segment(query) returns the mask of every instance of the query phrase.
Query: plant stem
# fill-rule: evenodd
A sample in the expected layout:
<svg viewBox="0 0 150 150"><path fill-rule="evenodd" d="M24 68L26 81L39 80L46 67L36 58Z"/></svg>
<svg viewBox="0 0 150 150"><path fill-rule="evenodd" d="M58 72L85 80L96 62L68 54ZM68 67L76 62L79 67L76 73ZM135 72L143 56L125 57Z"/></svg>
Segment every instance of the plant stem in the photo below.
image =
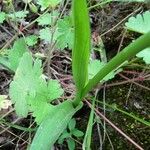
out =
<svg viewBox="0 0 150 150"><path fill-rule="evenodd" d="M148 32L140 37L128 46L125 48L118 54L107 63L106 66L105 66L90 80L89 81L85 87L82 91L81 97L75 100L74 103L76 105L80 104L79 103L89 91L105 77L105 76L118 67L127 60L128 60L133 57L139 52L148 47L150 47L150 32Z"/></svg>

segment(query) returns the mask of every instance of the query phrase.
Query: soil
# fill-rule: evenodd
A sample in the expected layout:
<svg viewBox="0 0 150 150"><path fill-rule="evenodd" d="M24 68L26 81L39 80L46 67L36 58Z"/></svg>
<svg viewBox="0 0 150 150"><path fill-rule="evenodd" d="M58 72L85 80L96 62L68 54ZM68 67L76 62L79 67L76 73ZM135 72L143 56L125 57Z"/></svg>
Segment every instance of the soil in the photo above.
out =
<svg viewBox="0 0 150 150"><path fill-rule="evenodd" d="M148 81L143 78L139 78L139 80L135 81L138 85L130 81L125 84L121 84L115 85L115 83L120 83L123 81L127 81L127 79L122 78L121 74L122 75L130 79L133 79L140 76L144 74L149 74L149 70L145 70L142 68L137 68L132 66L132 63L130 66L126 66L124 71L133 72L135 73L128 73L124 72L117 76L112 80L106 83L106 88L103 84L99 90L97 99L103 103L104 90L105 88L105 99L106 103L111 104L116 104L118 108L125 111L133 114L148 121L150 120L150 96L149 92L150 88L150 81ZM107 54L108 60L114 56L118 51L123 48L127 45L135 38L139 36L138 34L135 34L125 31L124 26L124 21L111 31L112 27L113 27L125 18L125 17L134 12L136 14L145 10L149 10L148 5L137 3L111 3L102 8L95 8L90 11L92 34L101 35ZM147 126L120 112L108 107L106 110L106 117L110 120L136 142L146 150L150 150L150 128ZM64 51L56 51L53 55L51 66L54 70L60 74L58 75L53 72L52 77L55 78L57 77L61 82L62 86L67 92L65 93L65 97L73 97L75 87L72 80L71 69L70 50L66 50ZM21 150L25 150L30 139L34 136L34 132L24 132L20 130L10 127L7 130L7 126L2 123L0 125L0 150L12 150L16 149ZM136 148L107 123L106 125L106 129L108 136L106 136L102 149L107 150L113 149L116 150L135 150ZM17 117L14 111L11 110L14 108L9 108L9 110L5 110L0 111L1 116L8 114L5 120L10 123L17 122L17 125L28 128L30 124L34 121L30 115L25 119ZM77 128L85 132L90 112L90 109L86 103L85 103L83 108L75 116L77 123ZM13 75L3 68L0 71L0 94L3 95L8 94L9 85L12 79ZM100 129L103 136L103 126L99 126L95 123L93 127L92 143L91 150L100 150L100 140L98 132L98 129ZM2 47L4 42L11 38L10 34L6 33L0 26L0 47ZM65 142L62 146L55 144L56 149L68 150ZM103 111L102 105L97 104L97 108L100 112L104 112ZM76 149L78 150L82 149L80 144L76 143ZM35 25L35 27L30 29L30 33L33 32L33 33L37 30ZM34 49L39 49L42 47L41 44ZM23 7L16 3L16 7ZM94 92L90 92L90 96L94 95ZM14 31L9 31L13 36ZM82 138L77 140L82 143ZM140 66L144 66L143 61ZM121 43L122 36L124 41ZM96 55L97 59L99 56L97 53ZM68 80L63 80L64 78L68 78ZM45 67L45 74L47 72ZM9 30L9 27L6 28ZM110 143L111 140L112 146Z"/></svg>

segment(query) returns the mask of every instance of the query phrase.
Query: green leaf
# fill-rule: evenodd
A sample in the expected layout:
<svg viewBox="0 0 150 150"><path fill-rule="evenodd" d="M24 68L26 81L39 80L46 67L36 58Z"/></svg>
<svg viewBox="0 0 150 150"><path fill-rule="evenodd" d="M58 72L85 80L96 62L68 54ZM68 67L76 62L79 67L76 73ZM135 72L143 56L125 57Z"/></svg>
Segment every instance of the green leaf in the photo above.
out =
<svg viewBox="0 0 150 150"><path fill-rule="evenodd" d="M47 96L48 102L50 102L60 97L63 93L64 92L59 83L57 80L49 80L48 85L48 90L47 88L48 92L48 98Z"/></svg>
<svg viewBox="0 0 150 150"><path fill-rule="evenodd" d="M38 125L40 125L43 120L48 116L52 109L54 109L54 106L53 106L49 104L44 101L40 100L42 99L36 99L39 97L35 96L37 97L32 101L31 105L32 103L31 107L31 111L33 111L33 117L35 117L35 120Z"/></svg>
<svg viewBox="0 0 150 150"><path fill-rule="evenodd" d="M38 37L35 35L29 35L31 36L27 36L25 39L26 42L28 46L33 46L37 43Z"/></svg>
<svg viewBox="0 0 150 150"><path fill-rule="evenodd" d="M33 61L32 56L30 53L26 52L21 59L18 67L15 74L13 82L11 82L9 91L10 97L13 103L15 103L15 108L18 116L25 117L27 116L28 112L33 112L33 115L37 124L40 124L53 108L54 106L48 103L48 102L58 98L63 94L63 90L62 90L58 81L54 80L49 80L48 83L42 77L42 65L40 59L36 59L33 64Z"/></svg>
<svg viewBox="0 0 150 150"><path fill-rule="evenodd" d="M65 130L59 138L58 141L59 144L63 144L64 140L72 136L71 135L71 134L66 131L68 130Z"/></svg>
<svg viewBox="0 0 150 150"><path fill-rule="evenodd" d="M49 13L44 14L43 16L39 17L37 21L38 23L38 25L43 25L41 26L46 25L50 25L51 23L51 14Z"/></svg>
<svg viewBox="0 0 150 150"><path fill-rule="evenodd" d="M75 141L72 139L67 139L67 143L69 150L75 150Z"/></svg>
<svg viewBox="0 0 150 150"><path fill-rule="evenodd" d="M83 132L77 129L74 129L72 132L72 134L76 137L81 137L85 134Z"/></svg>
<svg viewBox="0 0 150 150"><path fill-rule="evenodd" d="M75 29L74 40L74 47L72 53L72 66L73 76L77 90L77 95L75 100L74 103L77 106L81 99L80 100L82 90L85 86L88 80L88 67L90 52L90 45L91 41L90 32L90 24L88 11L87 7L86 0L73 0L73 11L73 20ZM80 14L79 12L80 10Z"/></svg>
<svg viewBox="0 0 150 150"><path fill-rule="evenodd" d="M36 13L38 13L38 7L33 3L29 3L29 7L31 11L31 12Z"/></svg>
<svg viewBox="0 0 150 150"><path fill-rule="evenodd" d="M62 1L60 0L38 0L37 2L41 7L41 9L42 11L49 7L55 7Z"/></svg>
<svg viewBox="0 0 150 150"><path fill-rule="evenodd" d="M57 30L58 34L57 41L57 47L62 50L63 49L68 46L70 50L71 49L73 48L74 33L74 29L72 23L71 17L69 16L67 16L63 19L59 19L58 23L57 24Z"/></svg>
<svg viewBox="0 0 150 150"><path fill-rule="evenodd" d="M44 26L45 25L51 25L52 21L52 19L55 20L56 18L57 16L58 18L58 14L59 15L57 11L53 11L53 13L47 13L38 18L37 23L38 21L38 25Z"/></svg>
<svg viewBox="0 0 150 150"><path fill-rule="evenodd" d="M71 131L75 128L76 122L77 121L73 118L72 118L69 123L68 126L69 130Z"/></svg>
<svg viewBox="0 0 150 150"><path fill-rule="evenodd" d="M142 60L144 60L146 64L150 64L150 48L147 48L143 50L136 55L137 57L142 58L144 59Z"/></svg>
<svg viewBox="0 0 150 150"><path fill-rule="evenodd" d="M103 68L106 64L107 63L101 62L98 60L92 60L89 64L89 69L88 67L89 71L89 79L91 79ZM103 78L103 81L107 81L115 77L115 75L121 71L122 71L122 69L118 69L115 71L111 71L108 75Z"/></svg>
<svg viewBox="0 0 150 150"><path fill-rule="evenodd" d="M28 113L29 110L28 105L28 96L30 96L35 97L36 93L36 91L39 87L40 78L42 74L41 63L41 61L37 60L36 61L33 66L32 63L32 58L31 54L30 54L26 52L21 59L18 67L15 74L14 79L11 83L10 85L9 94L11 99L14 104L15 102L15 109L18 116L22 117L26 117Z"/></svg>
<svg viewBox="0 0 150 150"><path fill-rule="evenodd" d="M89 117L88 123L85 134L83 141L82 148L84 150L90 150L91 148L90 149L91 145L92 133L94 118L94 113L95 103L95 99L93 99L92 102L92 106L91 111Z"/></svg>
<svg viewBox="0 0 150 150"><path fill-rule="evenodd" d="M39 38L47 42L51 42L51 36L52 34L50 28L46 27L46 28L40 30L39 34ZM55 40L55 36L54 34L54 38Z"/></svg>
<svg viewBox="0 0 150 150"><path fill-rule="evenodd" d="M150 30L150 11L147 11L142 14L139 14L135 17L130 17L127 23L125 23L125 24L127 28L128 29L133 31L138 32L143 34L149 32Z"/></svg>
<svg viewBox="0 0 150 150"><path fill-rule="evenodd" d="M16 40L14 44L12 49L11 49L9 54L8 57L10 63L10 67L14 72L16 70L20 61L20 60L24 53L28 51L28 49L24 39L23 38L19 38L21 39Z"/></svg>
<svg viewBox="0 0 150 150"><path fill-rule="evenodd" d="M26 17L29 12L27 11L17 11L19 12L15 12L11 14L7 14L9 15L7 16L13 20L15 20L17 18L18 19L22 19Z"/></svg>
<svg viewBox="0 0 150 150"><path fill-rule="evenodd" d="M56 106L55 107L49 114L42 122L36 133L30 148L30 150L38 150L36 149L43 150L49 150L53 145L64 130L67 126L67 125L72 117L78 109L79 110L82 106L82 104L80 105L76 108L74 108L71 101L66 101Z"/></svg>
<svg viewBox="0 0 150 150"><path fill-rule="evenodd" d="M3 23L6 18L6 14L4 12L0 12L0 24Z"/></svg>

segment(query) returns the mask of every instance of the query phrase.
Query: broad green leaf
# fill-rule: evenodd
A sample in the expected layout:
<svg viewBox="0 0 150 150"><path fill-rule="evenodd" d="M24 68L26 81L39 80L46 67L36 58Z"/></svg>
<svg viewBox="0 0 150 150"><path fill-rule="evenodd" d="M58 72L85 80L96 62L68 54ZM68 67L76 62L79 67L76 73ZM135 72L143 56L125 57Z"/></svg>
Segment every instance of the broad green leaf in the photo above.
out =
<svg viewBox="0 0 150 150"><path fill-rule="evenodd" d="M26 42L28 46L33 46L37 43L38 37L35 35L29 35L31 36L27 36L25 39Z"/></svg>
<svg viewBox="0 0 150 150"><path fill-rule="evenodd" d="M10 65L10 67L14 72L16 70L20 61L20 60L24 53L28 51L28 49L24 39L23 38L19 38L21 39L16 40L14 44L12 49L11 49L9 54L8 57Z"/></svg>
<svg viewBox="0 0 150 150"><path fill-rule="evenodd" d="M150 48L147 48L143 50L136 55L137 57L142 58L144 59L142 60L144 60L146 64L150 64Z"/></svg>
<svg viewBox="0 0 150 150"><path fill-rule="evenodd" d="M39 85L40 79L41 73L42 75L41 62L38 60L37 59L33 66L32 63L32 58L31 54L30 54L26 52L21 59L18 67L15 74L14 79L11 83L10 85L9 94L11 99L14 104L15 102L15 109L18 116L22 117L26 117L28 113L29 109L28 106L28 102L27 97L31 95L33 97L35 97L36 93L36 89L37 90Z"/></svg>
<svg viewBox="0 0 150 150"><path fill-rule="evenodd" d="M5 19L6 15L4 12L0 12L0 24L3 23L6 18Z"/></svg>
<svg viewBox="0 0 150 150"><path fill-rule="evenodd" d="M66 16L64 19L60 19L57 24L57 30L58 34L57 39L57 47L61 49L62 50L66 47L68 46L70 50L71 49L73 48L74 34L74 29L72 23L71 17L70 16Z"/></svg>
<svg viewBox="0 0 150 150"><path fill-rule="evenodd" d="M44 101L43 102L40 98L39 100L37 95L35 99L33 99L31 107L31 111L33 111L33 117L35 117L35 119L36 123L40 125L43 120L48 116L52 109L54 109L52 105L49 104Z"/></svg>
<svg viewBox="0 0 150 150"><path fill-rule="evenodd" d="M72 139L67 139L67 143L69 150L75 150L75 141Z"/></svg>
<svg viewBox="0 0 150 150"><path fill-rule="evenodd" d="M91 79L103 68L106 64L107 63L101 62L98 60L92 60L89 64L89 79ZM103 78L103 81L107 81L115 77L115 75L121 71L123 70L121 69L119 69L115 71L111 71L108 75Z"/></svg>
<svg viewBox="0 0 150 150"><path fill-rule="evenodd" d="M55 107L44 120L43 120L36 133L30 148L30 150L35 150L39 149L40 150L47 150L51 149L53 145L64 130L67 126L67 125L72 117L78 109L79 110L82 106L82 104L80 105L76 108L74 108L71 101L66 101L56 106Z"/></svg>
<svg viewBox="0 0 150 150"><path fill-rule="evenodd" d="M142 14L139 14L135 17L130 17L127 23L125 23L125 24L127 28L128 29L133 31L138 32L143 34L149 32L150 30L150 11L147 11Z"/></svg>
<svg viewBox="0 0 150 150"><path fill-rule="evenodd" d="M73 18L75 30L74 39L74 47L72 53L72 64L73 76L77 90L78 94L77 93L78 100L75 100L76 106L80 99L80 93L86 84L88 80L88 67L90 52L90 24L88 11L87 7L86 0L73 0L73 11ZM80 14L79 12L80 10Z"/></svg>
<svg viewBox="0 0 150 150"><path fill-rule="evenodd" d="M37 2L41 7L41 9L42 11L49 7L55 7L63 0L37 0Z"/></svg>
<svg viewBox="0 0 150 150"><path fill-rule="evenodd" d="M33 112L33 115L37 124L40 124L43 120L49 113L53 107L52 105L47 102L54 100L58 98L63 94L63 90L62 90L58 81L54 80L49 80L47 83L46 80L42 78L42 66L41 62L38 58L33 62L32 56L31 54L26 52L21 59L18 67L15 74L14 79L10 85L10 92L9 90L10 97L13 103L15 103L15 108L18 115L18 116L25 117L27 116L28 112Z"/></svg>
<svg viewBox="0 0 150 150"><path fill-rule="evenodd" d="M17 18L18 19L22 19L26 17L29 12L27 11L17 11L19 12L15 12L11 14L8 14L8 17L14 20Z"/></svg>

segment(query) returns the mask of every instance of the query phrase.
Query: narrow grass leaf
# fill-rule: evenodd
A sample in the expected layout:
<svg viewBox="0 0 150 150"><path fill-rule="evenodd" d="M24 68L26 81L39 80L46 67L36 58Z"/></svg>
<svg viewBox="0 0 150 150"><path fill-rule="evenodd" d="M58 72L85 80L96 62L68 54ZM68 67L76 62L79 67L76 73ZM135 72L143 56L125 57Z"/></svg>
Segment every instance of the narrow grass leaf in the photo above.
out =
<svg viewBox="0 0 150 150"><path fill-rule="evenodd" d="M72 54L72 64L73 76L77 90L78 94L83 89L88 80L88 66L90 51L90 31L89 16L87 7L86 0L73 0L73 21L75 30L74 33L74 46ZM76 106L78 103L77 101Z"/></svg>
<svg viewBox="0 0 150 150"><path fill-rule="evenodd" d="M53 145L64 130L67 126L70 120L77 110L78 110L83 106L81 105L80 105L76 108L74 108L71 101L66 101L61 104L57 106L51 111L48 117L44 119L37 131L30 148L30 150L47 150L51 149Z"/></svg>
<svg viewBox="0 0 150 150"><path fill-rule="evenodd" d="M86 131L83 142L82 147L83 150L90 150L91 141L92 133L93 124L94 116L95 101L95 99L93 99L92 109L91 110L88 123Z"/></svg>

